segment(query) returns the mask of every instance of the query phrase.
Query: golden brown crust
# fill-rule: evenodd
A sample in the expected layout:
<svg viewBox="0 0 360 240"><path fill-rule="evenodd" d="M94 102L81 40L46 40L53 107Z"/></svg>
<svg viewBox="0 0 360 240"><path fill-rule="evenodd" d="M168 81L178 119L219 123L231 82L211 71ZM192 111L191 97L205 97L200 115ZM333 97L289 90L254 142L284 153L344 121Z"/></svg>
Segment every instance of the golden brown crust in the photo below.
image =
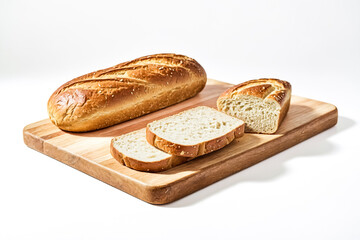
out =
<svg viewBox="0 0 360 240"><path fill-rule="evenodd" d="M227 99L234 99L238 96L243 95L250 95L256 97L261 98L265 101L273 101L280 105L280 109L281 108L276 130L277 130L287 113L290 105L291 95L291 85L289 82L277 79L265 78L260 78L262 79L250 80L230 88L220 95L217 101L217 106L219 110L222 109L221 104L222 100Z"/></svg>
<svg viewBox="0 0 360 240"><path fill-rule="evenodd" d="M191 158L178 156L171 156L169 157L156 162L146 162L135 159L125 155L120 152L113 146L113 142L115 141L115 138L113 138L110 145L110 152L113 157L119 162L124 165L135 170L149 172L157 172L164 171L171 168L181 164L187 161L191 160Z"/></svg>
<svg viewBox="0 0 360 240"><path fill-rule="evenodd" d="M227 98L232 98L238 95L250 95L264 99L269 99L276 101L282 107L286 102L291 95L291 85L289 82L277 79L267 78L260 78L262 79L251 80L232 87L228 89L223 93L220 96L217 101L218 105L222 99Z"/></svg>
<svg viewBox="0 0 360 240"><path fill-rule="evenodd" d="M242 125L231 131L225 135L194 145L187 145L177 144L164 139L158 136L150 130L149 126L147 126L146 131L146 140L152 145L172 155L187 157L191 157L192 158L200 156L215 151L224 147L234 140L235 138L239 138L243 136L245 124Z"/></svg>
<svg viewBox="0 0 360 240"><path fill-rule="evenodd" d="M187 99L195 95L203 89L207 81L205 70L193 59L182 55L170 54L157 54L143 57L127 62L122 63L112 67L87 74L74 79L64 84L53 93L48 102L48 111L51 121L60 128L64 130L79 132L95 130L116 124L160 109Z"/></svg>

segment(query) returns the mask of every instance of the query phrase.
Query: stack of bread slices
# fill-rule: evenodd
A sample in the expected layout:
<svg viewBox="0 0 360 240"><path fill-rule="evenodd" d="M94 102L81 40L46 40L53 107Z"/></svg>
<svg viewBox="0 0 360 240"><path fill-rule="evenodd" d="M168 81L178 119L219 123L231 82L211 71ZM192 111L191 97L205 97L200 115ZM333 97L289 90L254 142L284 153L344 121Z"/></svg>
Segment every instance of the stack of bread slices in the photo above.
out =
<svg viewBox="0 0 360 240"><path fill-rule="evenodd" d="M149 123L146 128L131 132L112 139L111 144L111 153L116 160L133 169L141 171L156 172L163 171L190 160L202 155L209 153L224 147L230 143L235 139L243 136L245 125L243 121L209 107L199 106L159 120Z"/></svg>

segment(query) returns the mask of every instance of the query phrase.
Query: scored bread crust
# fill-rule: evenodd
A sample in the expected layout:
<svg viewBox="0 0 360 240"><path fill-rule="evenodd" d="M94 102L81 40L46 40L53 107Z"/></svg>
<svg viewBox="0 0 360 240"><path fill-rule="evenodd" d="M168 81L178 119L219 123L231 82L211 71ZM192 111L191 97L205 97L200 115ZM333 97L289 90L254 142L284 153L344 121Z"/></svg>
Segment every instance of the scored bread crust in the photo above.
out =
<svg viewBox="0 0 360 240"><path fill-rule="evenodd" d="M113 157L119 162L124 165L135 170L149 172L157 172L164 171L171 168L186 162L192 159L193 158L177 156L172 155L166 158L157 161L147 162L132 158L118 151L114 146L114 141L116 141L116 137L111 140L110 148L110 152Z"/></svg>
<svg viewBox="0 0 360 240"><path fill-rule="evenodd" d="M218 105L223 98L231 98L238 95L251 95L262 98L266 98L275 100L280 106L284 106L287 100L289 100L291 95L291 85L289 82L277 79L267 78L260 78L262 79L251 80L232 87L228 89L220 95L217 101ZM275 85L280 89L274 91L268 92L268 88L264 91L260 85L264 85L262 84L267 84L272 86Z"/></svg>
<svg viewBox="0 0 360 240"><path fill-rule="evenodd" d="M279 119L277 123L276 130L277 130L285 117L288 111L290 105L291 95L291 85L289 82L277 79L269 78L260 78L262 79L250 80L230 88L221 94L217 100L217 106L218 110L222 109L221 101L225 99L231 99L241 95L250 95L256 97L262 98L264 100L275 101L280 106L280 110Z"/></svg>
<svg viewBox="0 0 360 240"><path fill-rule="evenodd" d="M48 102L48 113L52 122L61 129L68 131L79 132L90 131L110 126L160 109L174 104L194 96L203 89L207 81L206 72L198 62L191 58L182 55L172 54L156 54L138 58L134 60L122 63L112 67L87 74L74 79L60 86L51 96Z"/></svg>
<svg viewBox="0 0 360 240"><path fill-rule="evenodd" d="M184 145L175 143L164 139L160 137L150 130L149 126L146 127L146 140L152 145L172 155L188 157L194 158L214 151L223 148L231 142L236 138L241 138L244 134L244 129L245 123L227 133L223 135L213 139L196 144L192 145Z"/></svg>

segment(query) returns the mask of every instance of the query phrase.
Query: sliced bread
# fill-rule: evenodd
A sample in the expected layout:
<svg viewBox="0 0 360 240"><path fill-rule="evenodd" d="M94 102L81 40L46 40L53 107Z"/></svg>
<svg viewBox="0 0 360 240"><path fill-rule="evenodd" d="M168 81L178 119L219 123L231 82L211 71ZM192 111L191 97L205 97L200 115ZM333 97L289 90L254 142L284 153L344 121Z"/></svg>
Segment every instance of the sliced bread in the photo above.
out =
<svg viewBox="0 0 360 240"><path fill-rule="evenodd" d="M290 105L291 93L291 86L289 82L276 79L259 79L248 81L233 87L221 94L217 101L218 110L223 112L231 116L241 119L246 123L245 132L264 133L271 134L276 132L287 113Z"/></svg>
<svg viewBox="0 0 360 240"><path fill-rule="evenodd" d="M227 145L235 139L241 137L244 133L244 123L243 121L220 112L210 107L201 106L190 109L169 117L158 120L148 124L146 130L146 140L152 145L172 155L187 157L196 157L219 149Z"/></svg>
<svg viewBox="0 0 360 240"><path fill-rule="evenodd" d="M191 159L187 157L175 156L171 155L159 150L151 145L146 141L146 132L145 128L142 129L128 133L112 139L110 146L110 151L113 157L118 161L128 167L137 170L141 171L156 172L163 171L187 161Z"/></svg>

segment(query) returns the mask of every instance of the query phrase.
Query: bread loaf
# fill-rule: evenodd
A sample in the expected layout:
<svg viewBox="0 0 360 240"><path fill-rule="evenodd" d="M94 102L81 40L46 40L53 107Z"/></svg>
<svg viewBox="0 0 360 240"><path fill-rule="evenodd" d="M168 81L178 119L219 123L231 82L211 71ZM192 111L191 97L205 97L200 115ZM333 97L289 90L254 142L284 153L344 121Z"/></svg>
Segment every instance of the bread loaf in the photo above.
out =
<svg viewBox="0 0 360 240"><path fill-rule="evenodd" d="M209 107L199 106L182 112L175 115L152 122L147 125L146 134L147 141L152 145L172 155L194 158L214 151L224 147L230 143L236 138L243 136L244 132L244 122L236 118L227 115Z"/></svg>
<svg viewBox="0 0 360 240"><path fill-rule="evenodd" d="M231 116L239 118L245 122L245 132L266 133L268 134L275 133L286 115L289 108L291 96L291 86L289 82L283 81L276 79L259 79L257 80L253 80L242 83L227 90L218 98L217 103L218 110L223 112Z"/></svg>
<svg viewBox="0 0 360 240"><path fill-rule="evenodd" d="M55 125L64 130L78 132L89 131L107 127L160 109L179 102L194 96L204 88L207 79L205 71L200 64L193 59L182 55L170 54L157 54L139 58L131 61L119 64L113 67L93 72L71 80L60 87L53 93L48 102L48 113L51 120Z"/></svg>

